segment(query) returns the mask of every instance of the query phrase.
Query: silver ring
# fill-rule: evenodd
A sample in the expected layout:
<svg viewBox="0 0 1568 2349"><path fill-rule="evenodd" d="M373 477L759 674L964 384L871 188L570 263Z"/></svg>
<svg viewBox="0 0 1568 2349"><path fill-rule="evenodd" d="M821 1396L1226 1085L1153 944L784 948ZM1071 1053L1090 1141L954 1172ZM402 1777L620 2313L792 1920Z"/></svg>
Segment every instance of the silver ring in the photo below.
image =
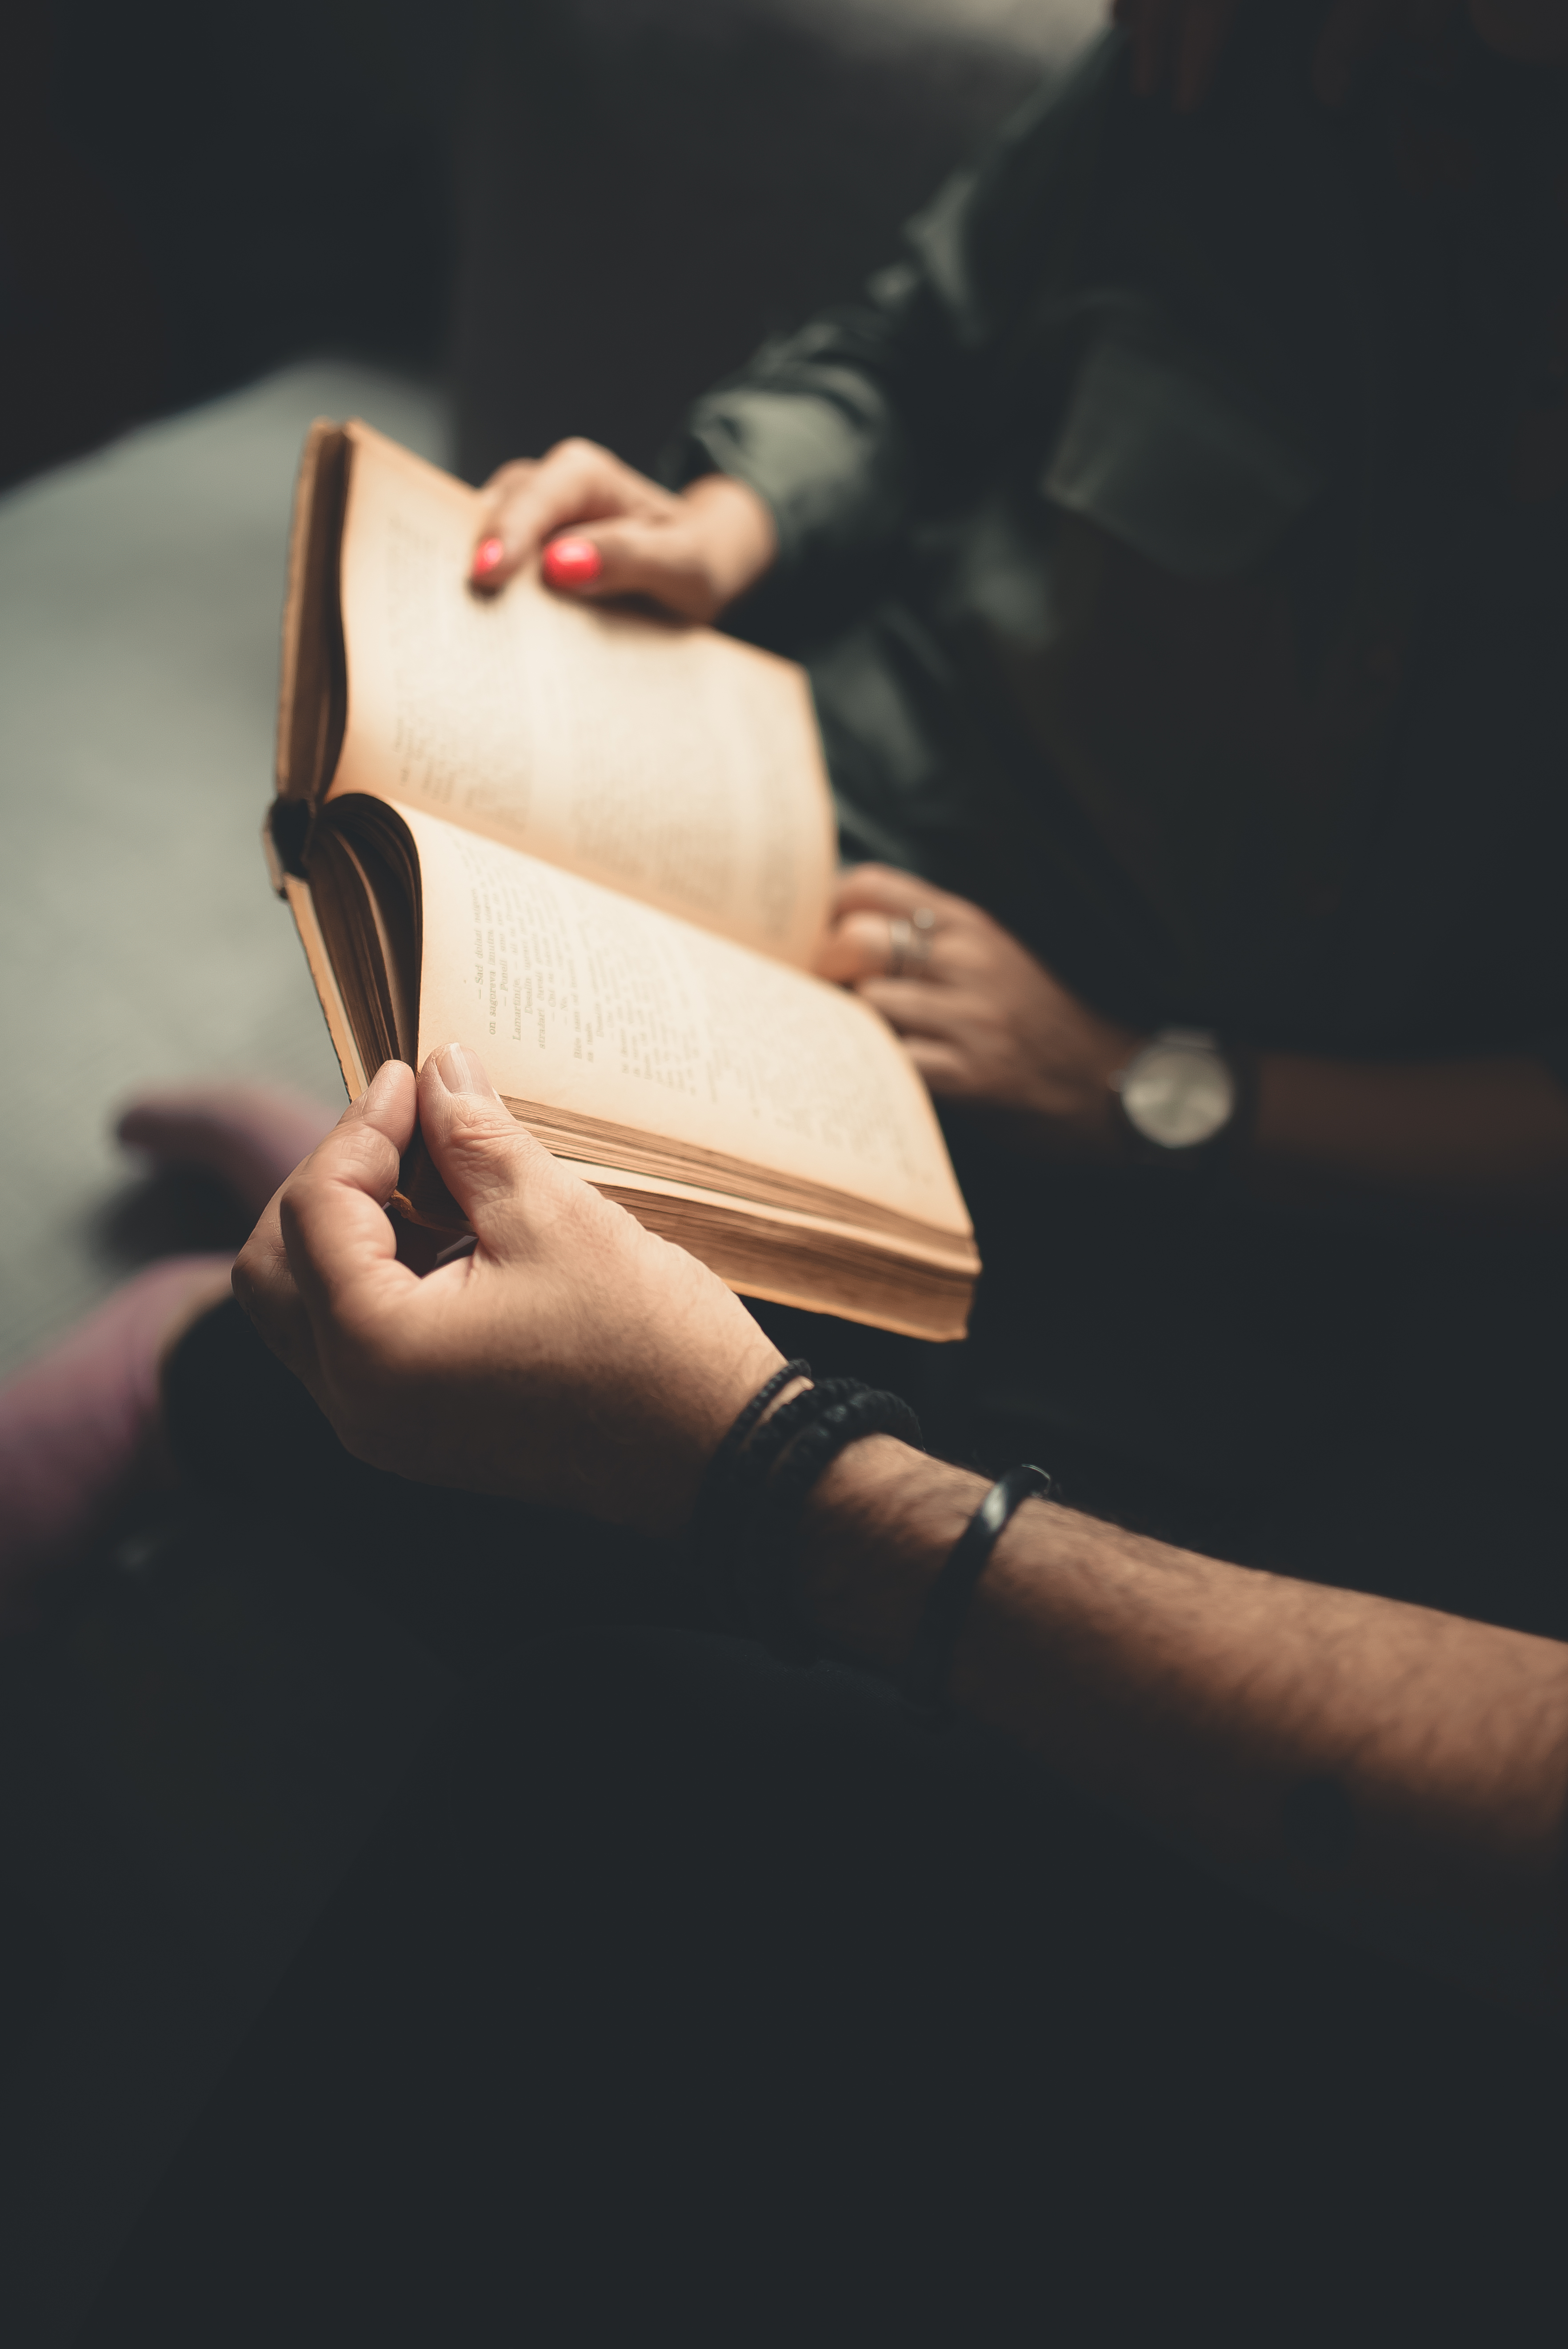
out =
<svg viewBox="0 0 1568 2349"><path fill-rule="evenodd" d="M935 914L930 907L920 907L910 916L889 916L888 978L895 978L923 972L930 962L936 923Z"/></svg>

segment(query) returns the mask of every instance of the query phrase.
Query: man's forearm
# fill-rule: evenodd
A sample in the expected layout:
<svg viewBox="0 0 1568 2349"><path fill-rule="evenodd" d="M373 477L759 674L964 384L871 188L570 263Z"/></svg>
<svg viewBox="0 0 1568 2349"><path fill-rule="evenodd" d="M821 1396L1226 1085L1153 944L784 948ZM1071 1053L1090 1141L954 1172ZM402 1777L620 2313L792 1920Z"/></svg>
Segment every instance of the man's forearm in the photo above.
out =
<svg viewBox="0 0 1568 2349"><path fill-rule="evenodd" d="M1241 1568L1160 1546L1048 1504L1026 1503L1000 1540L954 1659L957 1700L1084 1789L1264 1895L1512 1999L1564 2008L1552 1958L1562 1920L1562 1854L1568 1798L1568 1647L1427 1610ZM983 1481L879 1438L844 1454L815 1495L802 1571L802 1601L824 1636L882 1671L897 1670L933 1578L985 1490Z"/></svg>
<svg viewBox="0 0 1568 2349"><path fill-rule="evenodd" d="M1543 1063L1524 1056L1432 1063L1359 1062L1271 1052L1259 1062L1258 1101L1248 1157L1249 1170L1259 1187L1306 1196L1327 1188L1423 1202L1434 1207L1511 1211L1554 1222L1568 1221L1568 1092Z"/></svg>

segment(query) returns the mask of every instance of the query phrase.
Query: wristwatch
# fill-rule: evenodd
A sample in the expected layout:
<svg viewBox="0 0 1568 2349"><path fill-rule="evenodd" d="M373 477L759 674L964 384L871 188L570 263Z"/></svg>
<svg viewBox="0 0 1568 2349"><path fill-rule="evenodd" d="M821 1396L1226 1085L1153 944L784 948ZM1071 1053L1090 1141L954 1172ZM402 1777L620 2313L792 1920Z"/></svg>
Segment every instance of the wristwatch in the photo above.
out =
<svg viewBox="0 0 1568 2349"><path fill-rule="evenodd" d="M1193 1162L1207 1155L1233 1129L1243 1104L1243 1088L1240 1068L1211 1031L1171 1027L1157 1032L1110 1081L1131 1139L1144 1156Z"/></svg>

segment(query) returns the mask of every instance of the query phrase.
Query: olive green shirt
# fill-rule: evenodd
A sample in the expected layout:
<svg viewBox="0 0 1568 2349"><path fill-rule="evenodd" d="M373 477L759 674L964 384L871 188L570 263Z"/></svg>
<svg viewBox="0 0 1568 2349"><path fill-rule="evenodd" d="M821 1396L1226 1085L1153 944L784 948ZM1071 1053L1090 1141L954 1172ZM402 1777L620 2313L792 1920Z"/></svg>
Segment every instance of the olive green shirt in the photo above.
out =
<svg viewBox="0 0 1568 2349"><path fill-rule="evenodd" d="M1192 116L1132 97L1121 36L1108 35L935 198L863 299L773 345L696 406L672 478L721 469L755 486L777 519L780 563L738 623L808 660L850 853L891 858L986 904L1089 1000L1141 1027L1196 1019L1261 1045L1381 1055L1532 1047L1568 1074L1568 934L1558 909L1568 836L1568 509L1561 493L1520 500L1509 469L1531 431L1551 438L1568 378L1553 334L1568 281L1560 86L1470 47L1456 82L1425 85L1391 66L1358 109L1331 116L1309 95L1310 8L1285 1L1246 16L1211 99Z"/></svg>

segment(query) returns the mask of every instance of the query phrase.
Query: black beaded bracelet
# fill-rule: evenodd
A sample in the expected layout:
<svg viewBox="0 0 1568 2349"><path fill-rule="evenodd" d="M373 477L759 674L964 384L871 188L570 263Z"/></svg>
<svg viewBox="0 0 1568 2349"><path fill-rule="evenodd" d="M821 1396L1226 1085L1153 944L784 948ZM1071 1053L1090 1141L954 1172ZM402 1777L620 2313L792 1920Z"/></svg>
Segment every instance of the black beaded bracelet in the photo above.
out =
<svg viewBox="0 0 1568 2349"><path fill-rule="evenodd" d="M799 1358L787 1362L767 1381L739 1413L710 1460L699 1490L689 1537L692 1550L705 1568L727 1547L733 1535L732 1520L747 1479L747 1445L763 1415L785 1388L798 1379L811 1379L810 1362Z"/></svg>
<svg viewBox="0 0 1568 2349"><path fill-rule="evenodd" d="M797 1359L774 1374L740 1413L711 1461L699 1492L690 1536L691 1547L717 1611L728 1619L736 1612L728 1592L736 1563L747 1547L761 1493L780 1455L806 1425L854 1388L852 1381L821 1381L765 1416L779 1393L795 1380L811 1378L810 1362Z"/></svg>
<svg viewBox="0 0 1568 2349"><path fill-rule="evenodd" d="M793 1362L776 1374L742 1412L710 1463L694 1516L691 1543L718 1619L762 1641L791 1662L810 1662L819 1651L791 1606L789 1587L805 1500L812 1485L848 1444L873 1433L889 1433L918 1447L921 1438L918 1420L903 1399L848 1379L821 1381L762 1419L770 1403L791 1380L810 1374L809 1364Z"/></svg>
<svg viewBox="0 0 1568 2349"><path fill-rule="evenodd" d="M1045 1470L1025 1463L1007 1471L988 1491L934 1580L899 1679L907 1698L923 1710L934 1714L944 1711L953 1658L975 1591L1000 1535L1021 1503L1030 1496L1048 1495L1052 1480Z"/></svg>
<svg viewBox="0 0 1568 2349"><path fill-rule="evenodd" d="M873 1433L888 1433L919 1450L923 1441L918 1418L904 1400L888 1392L853 1384L850 1392L830 1399L789 1445L766 1485L763 1508L755 1521L734 1582L743 1612L756 1634L777 1653L805 1662L819 1652L817 1644L801 1627L789 1588L807 1495L823 1473L848 1445Z"/></svg>

